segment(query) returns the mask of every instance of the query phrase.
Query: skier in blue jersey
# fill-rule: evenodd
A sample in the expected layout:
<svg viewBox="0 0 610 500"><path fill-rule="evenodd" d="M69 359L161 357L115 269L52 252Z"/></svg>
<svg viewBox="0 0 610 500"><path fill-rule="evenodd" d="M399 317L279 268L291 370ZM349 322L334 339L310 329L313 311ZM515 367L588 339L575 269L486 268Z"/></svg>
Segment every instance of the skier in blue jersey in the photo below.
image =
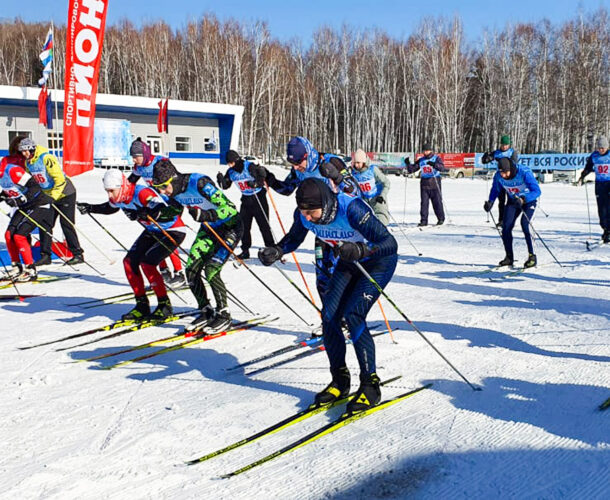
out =
<svg viewBox="0 0 610 500"><path fill-rule="evenodd" d="M354 155L352 163L353 167L353 175L359 186L362 198L370 205L378 219L386 226L389 224L389 214L387 202L390 185L388 178L381 172L380 168L373 164L369 164L369 160L365 152L361 149L357 149Z"/></svg>
<svg viewBox="0 0 610 500"><path fill-rule="evenodd" d="M287 145L287 159L292 165L291 171L283 181L276 179L274 175L262 166L250 170L256 178L264 178L269 186L280 194L288 196L294 192L301 183L308 178L317 178L327 183L334 192L338 191L353 194L359 194L359 188L357 183L350 173L345 163L339 156L327 153L319 153L306 138L298 136L292 138ZM329 280L328 276L332 271L333 261L331 247L316 237L315 244L316 274L316 287L321 298L326 293L327 285Z"/></svg>
<svg viewBox="0 0 610 500"><path fill-rule="evenodd" d="M347 411L352 412L366 409L379 403L381 396L379 381L376 371L375 346L366 322L366 316L379 295L379 291L361 272L353 262L359 262L383 289L392 278L397 262L397 242L382 223L376 218L372 210L362 199L342 192L334 193L322 179L310 178L304 180L299 186L296 193L297 209L294 214L294 221L288 233L274 246L262 248L259 252L259 258L264 265L270 265L281 258L285 253L294 251L304 240L309 230L330 246L339 260L331 275L327 292L322 299L323 342L330 362L331 382L325 389L316 395L315 403L325 404L347 396L350 391L350 374L346 364L346 343L341 327L342 317L347 325L356 353L360 369L360 385L355 397L348 402Z"/></svg>
<svg viewBox="0 0 610 500"><path fill-rule="evenodd" d="M484 210L489 212L492 208L494 202L502 190L506 191L508 197L504 215L502 230L502 238L506 254L505 258L499 262L499 266L512 266L514 261L512 231L518 216L522 215L521 224L528 250L528 258L523 265L526 269L537 265L537 259L533 247L533 243L529 228L536 207L537 201L541 193L538 183L530 169L514 162L506 157L498 159L498 170L494 176L488 200L484 204Z"/></svg>
<svg viewBox="0 0 610 500"><path fill-rule="evenodd" d="M169 207L157 192L149 186L131 184L120 170L112 169L106 172L103 179L103 184L109 198L107 202L98 204L76 203L80 213L112 214L122 210L130 220L138 221L144 230L133 244L123 260L126 277L134 292L136 304L132 310L122 316L123 320L141 321L146 318L163 319L172 315L173 311L162 276L157 269L158 264L176 249L185 238L186 228L180 217L183 207ZM158 306L151 314L149 302L142 274L146 276L157 298ZM149 215L157 224L150 221Z"/></svg>
<svg viewBox="0 0 610 500"><path fill-rule="evenodd" d="M229 168L225 174L217 173L217 180L219 187L224 190L229 189L234 182L242 194L240 211L243 227L243 234L241 242L242 252L237 256L242 259L250 259L249 250L252 244L251 229L253 219L257 221L265 246L272 246L274 241L269 224L269 211L263 179L253 177L252 170L256 173L257 165L240 157L236 151L230 149L226 155L226 161Z"/></svg>
<svg viewBox="0 0 610 500"><path fill-rule="evenodd" d="M199 173L181 174L169 160L162 160L155 165L153 175L153 186L163 195L168 198L170 204L177 204L187 207L192 218L202 224L191 247L186 269L188 283L201 311L199 315L191 324L191 328L196 329L204 328L209 333L219 332L231 325L231 317L227 304L227 294L225 285L219 273L230 254L226 247L233 250L239 242L243 230L241 220L235 206L213 182L208 176ZM216 302L215 308L210 304L202 278L202 273L210 285ZM222 239L226 246L219 241L214 232Z"/></svg>
<svg viewBox="0 0 610 500"><path fill-rule="evenodd" d="M481 161L484 165L493 162L491 161L496 161L500 158L505 157L510 158L513 162L517 163L518 159L518 153L513 149L511 139L509 135L502 135L500 143L500 147L492 152L485 152L482 157ZM502 227L504 213L504 209L506 204L506 192L502 189L498 196L498 216L497 227Z"/></svg>
<svg viewBox="0 0 610 500"><path fill-rule="evenodd" d="M600 225L603 231L602 238L603 243L610 243L610 159L609 140L604 136L599 136L596 141L596 150L587 158L585 167L577 183L583 185L585 176L594 171L595 173L595 191Z"/></svg>
<svg viewBox="0 0 610 500"><path fill-rule="evenodd" d="M423 156L416 160L412 166L407 157L405 161L408 173L414 173L421 169L420 194L421 201L420 210L420 220L419 227L428 226L429 203L431 202L435 214L437 218L437 225L442 225L445 220L445 216L442 199L441 180L441 172L447 171L441 157L433 152L432 146L429 142L425 142L422 147Z"/></svg>

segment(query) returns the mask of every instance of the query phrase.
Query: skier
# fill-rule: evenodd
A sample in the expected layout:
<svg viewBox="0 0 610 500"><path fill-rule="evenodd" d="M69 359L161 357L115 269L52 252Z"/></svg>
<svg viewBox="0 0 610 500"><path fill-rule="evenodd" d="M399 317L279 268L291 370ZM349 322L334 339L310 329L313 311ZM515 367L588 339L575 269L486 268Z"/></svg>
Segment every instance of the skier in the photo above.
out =
<svg viewBox="0 0 610 500"><path fill-rule="evenodd" d="M19 282L34 281L37 277L37 272L28 238L32 231L39 225L46 230L50 230L51 213L50 198L41 189L39 185L25 169L24 159L20 156L6 156L0 163L0 199L15 209L5 233L5 238L7 250L11 259L12 268L8 272L7 279L13 279Z"/></svg>
<svg viewBox="0 0 610 500"><path fill-rule="evenodd" d="M287 145L287 158L292 167L288 175L283 181L277 180L273 174L263 167L251 168L255 178L265 178L269 186L280 194L288 196L294 192L303 180L310 178L318 178L327 183L333 191L345 192L356 195L360 194L357 182L349 172L346 164L339 156L326 153L319 153L307 138L296 136L291 139ZM321 298L326 292L328 281L335 261L330 246L317 237L315 243L316 287Z"/></svg>
<svg viewBox="0 0 610 500"><path fill-rule="evenodd" d="M498 170L494 176L488 200L484 204L484 211L489 212L500 191L505 189L508 199L505 209L502 230L502 238L506 253L505 258L499 262L499 266L512 266L514 261L512 241L513 241L512 231L518 217L522 212L521 224L528 250L528 258L524 264L524 268L536 267L537 259L533 247L533 242L529 230L530 222L534 214L538 198L541 193L538 183L530 169L525 166L516 163L508 157L498 159Z"/></svg>
<svg viewBox="0 0 610 500"><path fill-rule="evenodd" d="M134 243L123 260L126 276L134 292L136 303L134 308L122 316L122 320L164 319L172 315L173 311L164 282L157 268L158 264L177 248L184 239L186 228L180 217L181 209L168 206L156 191L150 187L130 183L123 173L114 168L106 172L102 181L108 195L109 201L101 204L77 203L80 213L112 214L122 210L131 220L138 221L145 229ZM157 306L151 315L150 307L144 284L142 271L149 282L157 298ZM150 221L149 216L157 222L167 235L162 232L157 225Z"/></svg>
<svg viewBox="0 0 610 500"><path fill-rule="evenodd" d="M251 171L252 166L256 172L256 167L252 162L242 159L236 151L230 149L226 154L226 161L229 167L225 174L218 172L217 181L220 188L224 190L229 189L234 181L242 194L241 200L240 215L243 226L243 234L241 242L242 251L237 257L244 259L250 259L249 250L252 242L251 235L252 220L255 219L262 235L265 247L274 245L274 241L269 224L269 209L266 197L266 190L264 186L264 180L254 178Z"/></svg>
<svg viewBox="0 0 610 500"><path fill-rule="evenodd" d="M226 287L220 276L220 272L230 253L205 224L209 225L224 241L227 246L233 250L239 242L243 229L239 215L233 203L217 188L209 177L200 173L180 174L169 160L161 160L154 167L153 186L169 199L171 204L179 204L187 207L194 220L202 223L191 249L186 269L188 283L201 311L199 315L191 324L191 328L196 329L204 328L211 333L225 330L231 323L231 317L227 305ZM216 300L216 308L211 306L201 276L203 271Z"/></svg>
<svg viewBox="0 0 610 500"><path fill-rule="evenodd" d="M505 157L510 158L513 162L517 163L518 159L518 153L511 147L511 139L509 135L502 135L500 142L500 147L492 152L485 152L483 155L481 160L483 164L487 164L496 161L500 158ZM500 190L498 197L498 216L497 227L502 227L503 218L505 205L506 205L506 193L504 190Z"/></svg>
<svg viewBox="0 0 610 500"><path fill-rule="evenodd" d="M445 220L445 216L442 201L441 178L440 173L447 171L442 160L438 155L434 154L430 142L425 142L422 147L423 156L416 160L414 164L410 164L410 159L404 158L408 173L414 173L421 169L420 194L421 199L420 210L420 222L417 227L423 227L428 225L429 200L432 204L437 220L437 225L442 225Z"/></svg>
<svg viewBox="0 0 610 500"><path fill-rule="evenodd" d="M51 264L52 239L51 233L58 217L60 217L60 224L70 250L73 256L66 264L73 266L84 262L83 251L80 246L75 226L76 191L72 182L69 177L65 175L58 159L47 150L28 137L15 137L14 144L24 159L26 169L39 184L44 193L51 198L51 208L52 208L49 232L40 232L40 238L41 258L35 262L36 267ZM64 216L59 216L60 211Z"/></svg>
<svg viewBox="0 0 610 500"><path fill-rule="evenodd" d="M323 341L330 363L332 382L315 397L316 404L326 404L347 396L350 391L350 374L345 361L346 352L345 341L341 328L341 318L345 320L355 349L360 369L360 386L355 396L347 405L347 413L363 410L380 403L381 395L379 379L376 373L375 346L366 322L368 312L379 296L378 290L353 263L358 261L383 289L391 279L397 263L397 242L387 229L375 216L371 208L360 198L341 192L335 194L321 179L309 178L301 183L296 192L297 209L294 214L294 222L287 235L274 246L259 250L259 258L264 265L269 265L281 258L283 254L293 251L303 242L309 230L330 246L339 259L328 284L328 291L322 298Z"/></svg>
<svg viewBox="0 0 610 500"><path fill-rule="evenodd" d="M132 171L128 178L129 182L136 184L140 178L148 185L151 186L154 166L157 162L163 159L170 161L161 155L152 155L150 147L146 142L142 141L141 137L137 137L132 143L130 147L130 154L134 163ZM165 282L171 285L179 286L185 284L185 277L182 271L182 265L177 249L168 256L174 269L173 276L164 258L159 265L161 274Z"/></svg>
<svg viewBox="0 0 610 500"><path fill-rule="evenodd" d="M372 208L377 218L386 226L389 224L389 213L387 203L390 183L386 176L381 172L380 168L373 164L368 165L368 158L365 152L361 149L357 149L354 155L352 163L353 167L352 171L354 177L359 185L362 197Z"/></svg>
<svg viewBox="0 0 610 500"><path fill-rule="evenodd" d="M577 183L582 185L586 176L593 171L595 172L595 191L600 225L603 230L602 239L603 243L610 243L610 159L609 140L604 136L599 136L596 141L596 150L587 158L585 167Z"/></svg>

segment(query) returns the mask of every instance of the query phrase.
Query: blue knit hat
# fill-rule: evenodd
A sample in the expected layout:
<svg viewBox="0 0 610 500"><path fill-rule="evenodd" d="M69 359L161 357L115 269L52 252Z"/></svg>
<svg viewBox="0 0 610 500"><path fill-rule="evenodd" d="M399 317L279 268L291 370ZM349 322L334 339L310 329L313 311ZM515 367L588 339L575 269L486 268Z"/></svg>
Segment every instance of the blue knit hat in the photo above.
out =
<svg viewBox="0 0 610 500"><path fill-rule="evenodd" d="M290 163L296 164L301 163L307 153L307 150L304 144L299 137L295 137L290 140L287 146L287 158Z"/></svg>

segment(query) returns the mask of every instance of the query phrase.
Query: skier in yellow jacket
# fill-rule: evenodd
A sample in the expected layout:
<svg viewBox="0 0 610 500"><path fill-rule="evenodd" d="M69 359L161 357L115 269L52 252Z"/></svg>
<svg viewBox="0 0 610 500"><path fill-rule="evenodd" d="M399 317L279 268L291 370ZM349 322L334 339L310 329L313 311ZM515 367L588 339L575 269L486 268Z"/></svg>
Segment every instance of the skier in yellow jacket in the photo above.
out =
<svg viewBox="0 0 610 500"><path fill-rule="evenodd" d="M61 227L66 239L67 245L73 256L67 263L71 265L83 263L83 251L80 246L77 234L73 225L75 221L76 191L72 182L64 173L58 159L45 148L37 144L30 137L21 137L15 145L19 152L25 160L27 170L38 183L45 194L52 198L53 214L51 224L51 233L60 212L66 216L60 218ZM52 241L51 236L44 231L40 231L41 258L35 262L36 267L51 264L51 251Z"/></svg>

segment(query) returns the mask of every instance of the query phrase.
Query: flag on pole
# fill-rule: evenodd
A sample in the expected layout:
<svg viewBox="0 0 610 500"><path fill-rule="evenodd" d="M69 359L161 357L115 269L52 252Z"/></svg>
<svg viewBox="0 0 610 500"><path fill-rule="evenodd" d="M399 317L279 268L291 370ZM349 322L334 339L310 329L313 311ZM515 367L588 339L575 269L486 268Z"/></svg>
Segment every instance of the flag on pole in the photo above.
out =
<svg viewBox="0 0 610 500"><path fill-rule="evenodd" d="M38 83L41 87L45 86L52 70L53 52L53 33L52 28L50 28L47 35L42 51L39 56L40 59L44 67L43 70L41 79L39 79Z"/></svg>
<svg viewBox="0 0 610 500"><path fill-rule="evenodd" d="M157 120L157 129L159 133L168 132L168 99L166 99L164 103L162 99L158 102L159 110Z"/></svg>
<svg viewBox="0 0 610 500"><path fill-rule="evenodd" d="M43 86L39 94L38 101L39 123L44 125L46 128L47 122L48 117L47 112L47 98L48 96L47 91L47 87Z"/></svg>
<svg viewBox="0 0 610 500"><path fill-rule="evenodd" d="M53 102L51 92L47 92L46 105L46 115L47 121L46 125L47 129L53 129Z"/></svg>
<svg viewBox="0 0 610 500"><path fill-rule="evenodd" d="M166 99L163 108L163 120L164 132L168 133L168 99Z"/></svg>

